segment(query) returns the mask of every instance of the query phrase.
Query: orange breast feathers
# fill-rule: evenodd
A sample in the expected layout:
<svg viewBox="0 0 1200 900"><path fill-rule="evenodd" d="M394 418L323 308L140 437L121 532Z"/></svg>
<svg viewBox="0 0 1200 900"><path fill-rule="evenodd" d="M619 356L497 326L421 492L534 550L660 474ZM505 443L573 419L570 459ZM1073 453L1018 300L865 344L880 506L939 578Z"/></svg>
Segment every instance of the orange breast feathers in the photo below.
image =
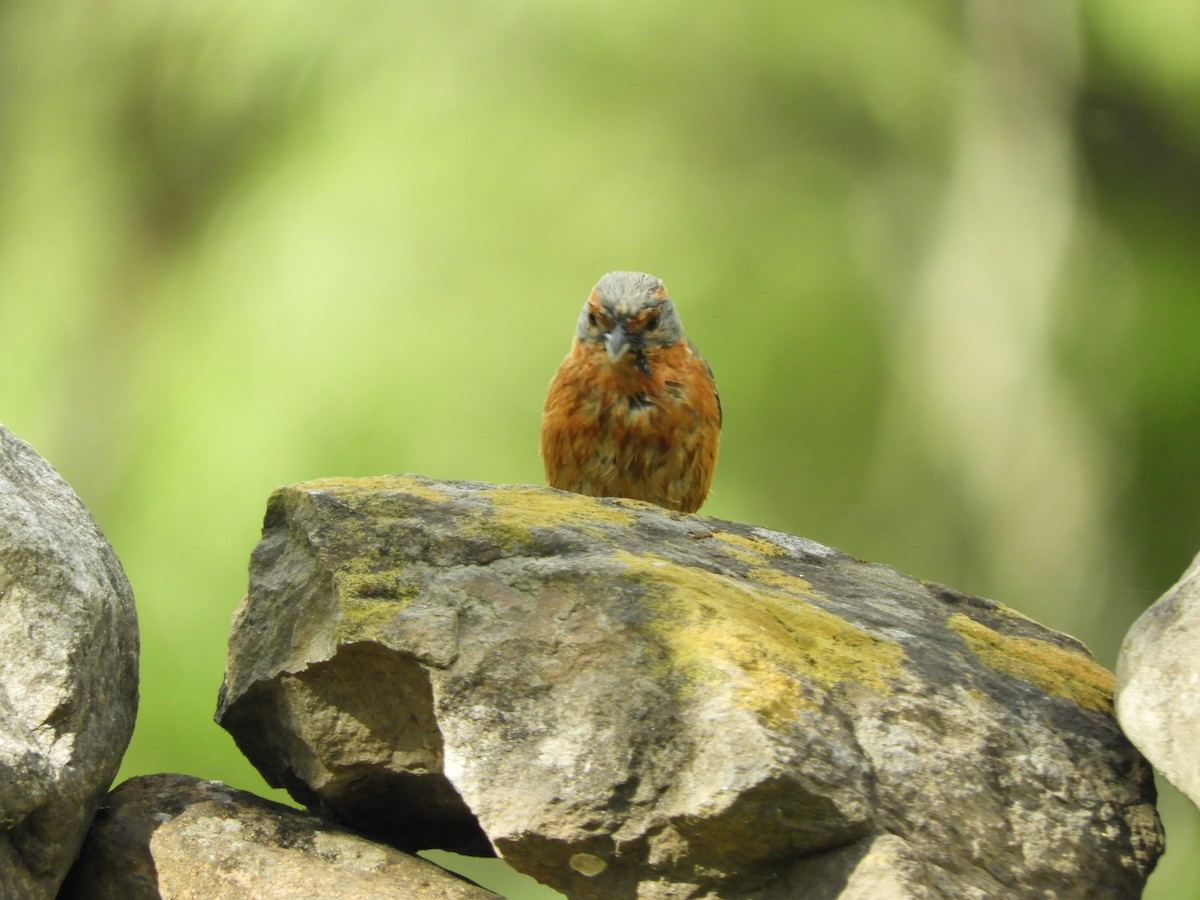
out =
<svg viewBox="0 0 1200 900"><path fill-rule="evenodd" d="M553 487L594 496L639 499L684 512L695 512L706 499L715 469L722 416L720 401L711 369L683 334L682 326L660 280L647 274L618 272L605 275L590 294L581 314L572 347L552 380L542 415L541 450L547 481Z"/></svg>

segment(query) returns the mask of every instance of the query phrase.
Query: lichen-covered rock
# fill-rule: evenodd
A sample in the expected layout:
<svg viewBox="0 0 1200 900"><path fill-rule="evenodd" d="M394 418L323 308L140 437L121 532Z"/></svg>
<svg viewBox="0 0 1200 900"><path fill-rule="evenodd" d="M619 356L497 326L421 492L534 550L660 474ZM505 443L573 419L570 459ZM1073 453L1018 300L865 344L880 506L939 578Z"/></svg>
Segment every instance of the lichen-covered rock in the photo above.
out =
<svg viewBox="0 0 1200 900"><path fill-rule="evenodd" d="M270 781L343 820L406 847L496 850L515 867L576 898L905 896L924 897L1136 897L1162 846L1150 769L1122 735L1111 713L1111 676L1077 643L997 604L918 581L790 535L620 500L599 500L550 490L395 478L323 480L282 488L270 500L246 599L235 616L217 718Z"/></svg>
<svg viewBox="0 0 1200 900"><path fill-rule="evenodd" d="M1157 601L1133 624L1123 643L1117 666L1117 716L1127 735L1172 784L1200 806L1200 626L1200 554L1178 582Z"/></svg>
<svg viewBox="0 0 1200 900"><path fill-rule="evenodd" d="M163 898L202 898L206 900L313 900L487 900L498 896L421 859L370 841L300 811L220 784L182 775L164 774L131 778L111 793L88 837L58 900L159 900Z"/></svg>
<svg viewBox="0 0 1200 900"><path fill-rule="evenodd" d="M110 785L132 733L136 713L138 637L133 595L118 559L82 503L63 480L33 449L0 426L0 897L28 900L54 896L83 838L96 805Z"/></svg>

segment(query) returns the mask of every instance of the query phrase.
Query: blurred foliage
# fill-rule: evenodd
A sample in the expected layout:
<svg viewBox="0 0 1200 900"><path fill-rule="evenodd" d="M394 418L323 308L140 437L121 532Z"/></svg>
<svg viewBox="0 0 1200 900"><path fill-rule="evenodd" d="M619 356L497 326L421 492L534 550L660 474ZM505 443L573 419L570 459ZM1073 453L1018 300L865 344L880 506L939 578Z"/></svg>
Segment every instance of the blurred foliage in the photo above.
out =
<svg viewBox="0 0 1200 900"><path fill-rule="evenodd" d="M44 454L80 492L123 559L139 602L143 640L142 714L122 774L178 770L268 792L212 718L227 630L268 493L278 484L325 475L418 472L437 477L539 483L539 405L588 289L603 271L629 267L662 275L719 379L726 412L721 461L707 513L789 530L1004 603L1082 639L1111 667L1124 631L1200 550L1200 351L1200 53L1200 5L983 0L789 4L512 2L382 3L7 0L0 10L0 420ZM1171 845L1146 896L1167 899L1200 893L1188 856L1198 841L1197 811L1171 792L1162 806Z"/></svg>

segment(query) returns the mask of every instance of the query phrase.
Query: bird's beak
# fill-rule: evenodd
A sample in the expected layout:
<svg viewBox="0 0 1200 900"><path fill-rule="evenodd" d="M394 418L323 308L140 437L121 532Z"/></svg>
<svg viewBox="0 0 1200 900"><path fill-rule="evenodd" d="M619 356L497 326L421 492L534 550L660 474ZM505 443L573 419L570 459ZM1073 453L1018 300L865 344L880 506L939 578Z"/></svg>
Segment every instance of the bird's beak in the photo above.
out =
<svg viewBox="0 0 1200 900"><path fill-rule="evenodd" d="M615 363L623 357L631 348L629 337L621 324L617 322L605 336L605 342L608 356L611 362Z"/></svg>

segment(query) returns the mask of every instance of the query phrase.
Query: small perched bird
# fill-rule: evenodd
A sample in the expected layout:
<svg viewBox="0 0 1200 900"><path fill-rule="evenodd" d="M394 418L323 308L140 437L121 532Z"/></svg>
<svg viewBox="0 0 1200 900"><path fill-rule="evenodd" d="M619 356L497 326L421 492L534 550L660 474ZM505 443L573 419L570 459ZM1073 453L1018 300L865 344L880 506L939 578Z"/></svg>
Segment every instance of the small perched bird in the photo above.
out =
<svg viewBox="0 0 1200 900"><path fill-rule="evenodd" d="M614 272L604 275L590 293L579 318L572 346L551 382L543 412L540 449L549 486L594 496L639 499L684 512L697 511L707 496L715 468L722 411L712 371L687 338L662 281L655 276L633 272Z"/></svg>

